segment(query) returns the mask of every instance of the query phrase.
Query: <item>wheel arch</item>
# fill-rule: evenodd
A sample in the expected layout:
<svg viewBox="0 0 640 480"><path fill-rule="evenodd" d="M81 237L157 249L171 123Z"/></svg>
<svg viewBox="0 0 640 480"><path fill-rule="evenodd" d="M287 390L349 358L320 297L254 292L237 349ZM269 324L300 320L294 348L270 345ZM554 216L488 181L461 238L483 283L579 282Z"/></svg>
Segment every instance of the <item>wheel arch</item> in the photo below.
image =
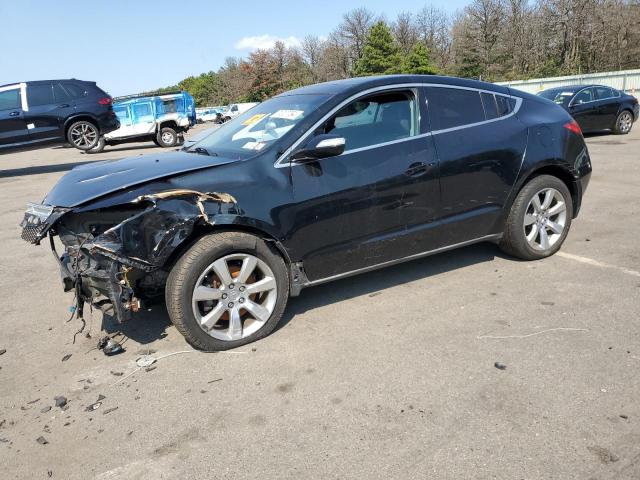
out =
<svg viewBox="0 0 640 480"><path fill-rule="evenodd" d="M66 119L64 125L64 135L66 139L69 129L71 125L77 121L88 121L95 125L101 135L101 131L99 122L95 116L89 113L78 113L71 116Z"/></svg>

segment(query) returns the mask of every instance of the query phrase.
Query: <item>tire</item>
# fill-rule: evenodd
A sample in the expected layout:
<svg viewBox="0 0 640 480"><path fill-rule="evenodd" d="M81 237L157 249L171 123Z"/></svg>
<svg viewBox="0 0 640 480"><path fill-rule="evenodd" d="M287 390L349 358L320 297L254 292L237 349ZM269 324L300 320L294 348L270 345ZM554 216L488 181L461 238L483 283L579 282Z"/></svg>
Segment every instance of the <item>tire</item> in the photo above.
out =
<svg viewBox="0 0 640 480"><path fill-rule="evenodd" d="M159 147L161 146L157 139L157 136L154 136L152 139L153 143L157 146Z"/></svg>
<svg viewBox="0 0 640 480"><path fill-rule="evenodd" d="M570 229L573 212L572 197L565 183L558 178L550 175L540 175L527 182L517 196L511 208L506 224L500 247L503 251L513 256L526 260L536 260L553 255L560 249ZM546 191L551 195L551 200L545 206L547 198ZM534 197L538 197L537 204Z"/></svg>
<svg viewBox="0 0 640 480"><path fill-rule="evenodd" d="M106 142L103 136L101 136L98 141L98 142L95 147L91 149L86 151L86 153L92 154L97 153L102 153L106 145Z"/></svg>
<svg viewBox="0 0 640 480"><path fill-rule="evenodd" d="M613 132L618 135L627 134L631 131L633 123L633 114L628 110L623 110L617 117L613 128Z"/></svg>
<svg viewBox="0 0 640 480"><path fill-rule="evenodd" d="M178 139L178 135L176 131L172 128L168 127L162 127L159 131L156 137L157 142L161 147L166 148L170 148L176 145Z"/></svg>
<svg viewBox="0 0 640 480"><path fill-rule="evenodd" d="M98 127L90 121L81 120L72 123L67 130L67 140L72 146L80 150L86 151L95 147L99 141L100 135Z"/></svg>
<svg viewBox="0 0 640 480"><path fill-rule="evenodd" d="M167 309L172 322L189 343L196 348L205 351L220 351L238 347L268 336L277 325L285 309L289 294L289 279L287 267L281 256L275 252L260 238L242 232L221 232L207 235L197 240L180 258L170 271L165 289ZM203 291L215 293L215 299L201 301L194 297L196 285L208 287ZM257 263L244 283L240 280L246 261L245 257L253 257ZM225 266L234 287L223 282L216 272L223 271ZM259 288L271 288L256 294L248 293L252 284L262 281ZM240 305L246 306L262 314L263 322ZM233 329L231 319L235 319L242 327ZM264 310L256 309L255 304L261 305ZM212 318L207 325L207 313ZM215 261L217 266L212 270Z"/></svg>

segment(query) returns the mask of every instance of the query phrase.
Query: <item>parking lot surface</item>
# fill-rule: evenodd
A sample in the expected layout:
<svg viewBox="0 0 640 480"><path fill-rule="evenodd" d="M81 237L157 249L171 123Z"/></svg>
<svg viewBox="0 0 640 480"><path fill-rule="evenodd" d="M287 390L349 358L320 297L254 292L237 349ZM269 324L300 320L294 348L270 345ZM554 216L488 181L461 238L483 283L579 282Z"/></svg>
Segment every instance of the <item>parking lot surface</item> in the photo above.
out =
<svg viewBox="0 0 640 480"><path fill-rule="evenodd" d="M0 155L0 352L0 428L0 478L119 479L388 478L483 479L640 479L640 126L628 136L596 135L587 138L594 171L582 208L560 253L540 262L521 262L505 256L493 245L478 245L306 290L290 302L281 327L268 338L227 353L207 354L194 351L171 325L163 305L155 307L122 326L104 322L100 312L86 313L91 338L81 335L72 343L79 322L66 322L73 297L62 292L57 266L47 245L35 247L20 240L19 226L26 201L39 201L65 171L82 162L162 152L150 143L108 147L102 155L87 155L73 149L58 147ZM103 327L111 334L120 329L126 337L126 352L109 358L95 348ZM158 360L151 368L138 368L135 359L150 351ZM55 405L55 396L67 397L66 411ZM104 396L94 411L86 408Z"/></svg>

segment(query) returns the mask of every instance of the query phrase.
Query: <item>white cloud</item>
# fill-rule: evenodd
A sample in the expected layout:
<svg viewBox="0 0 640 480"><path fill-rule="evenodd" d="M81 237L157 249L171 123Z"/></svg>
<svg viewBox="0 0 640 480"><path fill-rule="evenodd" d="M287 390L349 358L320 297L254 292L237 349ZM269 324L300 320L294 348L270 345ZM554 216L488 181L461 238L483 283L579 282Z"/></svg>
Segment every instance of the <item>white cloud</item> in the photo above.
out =
<svg viewBox="0 0 640 480"><path fill-rule="evenodd" d="M267 34L263 35L257 36L247 36L242 38L235 44L235 48L239 50L245 50L268 49L273 47L277 41L281 41L288 47L297 47L301 45L301 40L294 36L291 36L283 38Z"/></svg>

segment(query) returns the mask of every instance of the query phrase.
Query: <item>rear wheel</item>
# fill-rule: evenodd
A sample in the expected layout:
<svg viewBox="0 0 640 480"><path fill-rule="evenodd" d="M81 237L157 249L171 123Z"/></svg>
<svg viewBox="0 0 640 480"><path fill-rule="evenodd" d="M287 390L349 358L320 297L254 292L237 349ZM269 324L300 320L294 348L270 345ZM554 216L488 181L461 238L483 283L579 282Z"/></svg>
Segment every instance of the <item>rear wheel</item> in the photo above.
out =
<svg viewBox="0 0 640 480"><path fill-rule="evenodd" d="M85 151L94 148L97 144L100 138L99 131L96 125L88 121L83 120L72 123L67 132L67 139L70 144L76 148Z"/></svg>
<svg viewBox="0 0 640 480"><path fill-rule="evenodd" d="M170 272L166 287L166 303L170 318L177 328L194 347L208 351L225 350L247 344L264 337L274 330L284 311L289 294L287 269L284 260L262 240L252 235L238 232L223 232L202 237L181 257Z"/></svg>
<svg viewBox="0 0 640 480"><path fill-rule="evenodd" d="M544 258L554 254L559 250L567 235L570 228L573 211L572 199L566 184L556 177L548 175L541 175L528 182L519 193L511 208L500 247L507 253L526 260L534 260Z"/></svg>
<svg viewBox="0 0 640 480"><path fill-rule="evenodd" d="M617 118L613 129L614 133L619 134L628 134L631 130L633 123L633 117L632 113L626 110L619 114Z"/></svg>
<svg viewBox="0 0 640 480"><path fill-rule="evenodd" d="M156 137L157 142L161 147L165 148L169 148L175 146L178 140L178 136L176 131L172 128L168 127L161 128Z"/></svg>

